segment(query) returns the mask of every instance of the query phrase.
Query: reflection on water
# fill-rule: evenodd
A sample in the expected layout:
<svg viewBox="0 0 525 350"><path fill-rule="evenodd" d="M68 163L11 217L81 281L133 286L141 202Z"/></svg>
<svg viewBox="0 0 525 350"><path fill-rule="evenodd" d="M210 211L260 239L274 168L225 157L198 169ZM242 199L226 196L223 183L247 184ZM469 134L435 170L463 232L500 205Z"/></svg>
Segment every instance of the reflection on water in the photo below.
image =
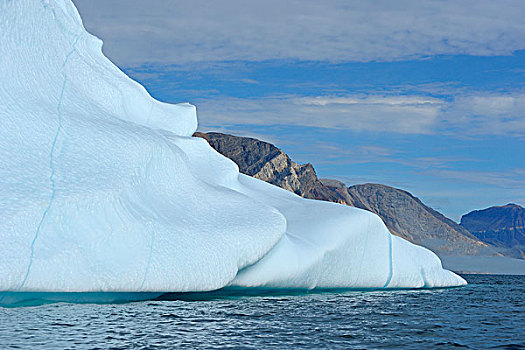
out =
<svg viewBox="0 0 525 350"><path fill-rule="evenodd" d="M467 275L468 286L461 288L430 290L370 291L367 292L327 291L320 293L308 293L290 292L277 294L270 291L257 295L244 295L236 291L208 294L199 293L189 295L173 294L156 300L123 304L70 304L62 303L20 308L0 308L0 349L12 347L49 349L66 348L114 348L118 349L139 348L149 349L182 347L199 348L222 348L226 346L245 348L412 348L489 348L493 347L515 349L525 348L525 276L495 276Z"/></svg>

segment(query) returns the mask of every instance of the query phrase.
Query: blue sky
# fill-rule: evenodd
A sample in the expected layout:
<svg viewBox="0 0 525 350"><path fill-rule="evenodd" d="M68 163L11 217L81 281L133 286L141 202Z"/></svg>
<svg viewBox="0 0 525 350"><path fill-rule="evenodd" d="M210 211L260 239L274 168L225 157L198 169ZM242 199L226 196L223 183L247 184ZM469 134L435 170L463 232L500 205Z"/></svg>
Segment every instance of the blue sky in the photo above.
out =
<svg viewBox="0 0 525 350"><path fill-rule="evenodd" d="M336 178L349 184L373 182L386 184L408 190L429 205L455 220L470 210L513 202L525 205L525 22L525 4L521 1L398 1L264 1L128 1L75 0L87 29L104 40L104 52L129 75L143 84L155 98L169 102L190 102L197 105L201 131L213 130L255 137L275 143L297 161L313 163L320 177Z"/></svg>

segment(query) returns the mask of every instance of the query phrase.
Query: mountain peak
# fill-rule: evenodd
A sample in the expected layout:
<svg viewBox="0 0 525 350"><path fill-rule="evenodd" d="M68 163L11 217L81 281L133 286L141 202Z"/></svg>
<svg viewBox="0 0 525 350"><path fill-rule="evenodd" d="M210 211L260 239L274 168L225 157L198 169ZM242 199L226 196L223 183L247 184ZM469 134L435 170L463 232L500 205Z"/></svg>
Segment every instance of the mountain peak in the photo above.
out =
<svg viewBox="0 0 525 350"><path fill-rule="evenodd" d="M510 248L515 247L525 246L525 209L521 206L510 202L509 204L501 206L495 206L480 210L473 211L463 216L460 224L477 237L483 241L497 246ZM521 248L522 253L523 255L523 249Z"/></svg>

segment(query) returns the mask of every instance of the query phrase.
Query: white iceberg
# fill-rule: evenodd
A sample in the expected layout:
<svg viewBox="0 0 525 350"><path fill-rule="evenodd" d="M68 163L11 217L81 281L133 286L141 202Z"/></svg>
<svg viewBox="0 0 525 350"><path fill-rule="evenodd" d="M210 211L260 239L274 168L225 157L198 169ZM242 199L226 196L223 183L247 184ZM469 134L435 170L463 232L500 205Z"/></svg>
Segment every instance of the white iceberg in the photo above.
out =
<svg viewBox="0 0 525 350"><path fill-rule="evenodd" d="M286 191L239 173L236 164L217 153L202 139L190 137L197 128L196 108L188 104L170 105L154 100L143 87L125 75L102 54L100 40L86 32L71 0L17 0L0 3L0 292L162 292L209 291L229 286L271 288L408 288L460 286L466 283L463 279L441 267L441 261L431 252L391 235L378 217L368 212L331 203L306 200Z"/></svg>

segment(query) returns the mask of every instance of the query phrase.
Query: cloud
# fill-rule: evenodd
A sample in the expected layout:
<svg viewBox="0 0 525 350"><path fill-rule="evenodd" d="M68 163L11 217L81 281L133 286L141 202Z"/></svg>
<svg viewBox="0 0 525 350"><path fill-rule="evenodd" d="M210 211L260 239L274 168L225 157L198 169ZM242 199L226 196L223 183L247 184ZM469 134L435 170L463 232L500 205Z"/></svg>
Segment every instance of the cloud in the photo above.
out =
<svg viewBox="0 0 525 350"><path fill-rule="evenodd" d="M468 134L475 135L491 134L496 135L510 135L520 137L525 136L525 93L509 93L505 94L499 93L486 93L478 95L469 95L457 96L454 101L444 113L444 119L454 128L462 127L467 129Z"/></svg>
<svg viewBox="0 0 525 350"><path fill-rule="evenodd" d="M506 94L480 94L460 95L450 100L425 96L352 95L340 96L281 96L246 99L229 97L198 101L200 123L207 127L218 125L289 125L330 129L338 129L358 131L387 132L402 134L445 134L465 137L483 135L507 135L515 137L525 137L525 94L517 92Z"/></svg>
<svg viewBox="0 0 525 350"><path fill-rule="evenodd" d="M427 103L426 99L421 101L415 100L411 102L397 103L391 97L374 97L370 99L355 97L302 97L289 96L285 97L270 97L254 99L228 98L217 100L199 101L200 121L204 124L241 124L264 125L293 125L337 129L349 129L359 131L387 131L414 134L423 134L431 132L432 128L436 121L440 103Z"/></svg>
<svg viewBox="0 0 525 350"><path fill-rule="evenodd" d="M216 1L194 0L111 0L74 0L82 16L87 29L105 41L104 51L121 66L137 66L145 63L178 64L243 60L248 61L260 61L277 59L338 62L361 61L386 61L412 59L444 54L490 55L508 55L517 50L525 49L525 22L522 17L525 10L525 3L520 0L417 1L405 0L396 1L294 0L283 1L279 0L253 1L238 0Z"/></svg>
<svg viewBox="0 0 525 350"><path fill-rule="evenodd" d="M244 79L240 79L240 83L241 82L248 84L258 85L261 83L256 80L248 78L242 78Z"/></svg>
<svg viewBox="0 0 525 350"><path fill-rule="evenodd" d="M399 150L365 143L351 147L338 142L324 141L319 141L313 142L307 138L300 140L303 144L308 143L307 154L307 159L317 164L336 164L340 165L345 164L387 163L400 163L404 152Z"/></svg>
<svg viewBox="0 0 525 350"><path fill-rule="evenodd" d="M455 155L431 155L420 157L413 154L411 149L404 147L394 146L397 148L379 146L374 144L366 143L370 140L362 140L361 144L349 146L340 140L330 141L321 141L311 142L306 138L301 142L308 143L308 159L317 164L357 165L358 164L382 164L382 168L388 165L400 165L404 171L416 172L418 174L424 173L425 177L432 174L426 173L430 169L435 170L437 169L448 170L461 165L475 162L479 164L482 160L478 158Z"/></svg>
<svg viewBox="0 0 525 350"><path fill-rule="evenodd" d="M509 188L522 190L525 186L525 168L516 168L504 171L477 171L463 170L441 169L433 169L428 175L470 183L479 183L505 188Z"/></svg>

